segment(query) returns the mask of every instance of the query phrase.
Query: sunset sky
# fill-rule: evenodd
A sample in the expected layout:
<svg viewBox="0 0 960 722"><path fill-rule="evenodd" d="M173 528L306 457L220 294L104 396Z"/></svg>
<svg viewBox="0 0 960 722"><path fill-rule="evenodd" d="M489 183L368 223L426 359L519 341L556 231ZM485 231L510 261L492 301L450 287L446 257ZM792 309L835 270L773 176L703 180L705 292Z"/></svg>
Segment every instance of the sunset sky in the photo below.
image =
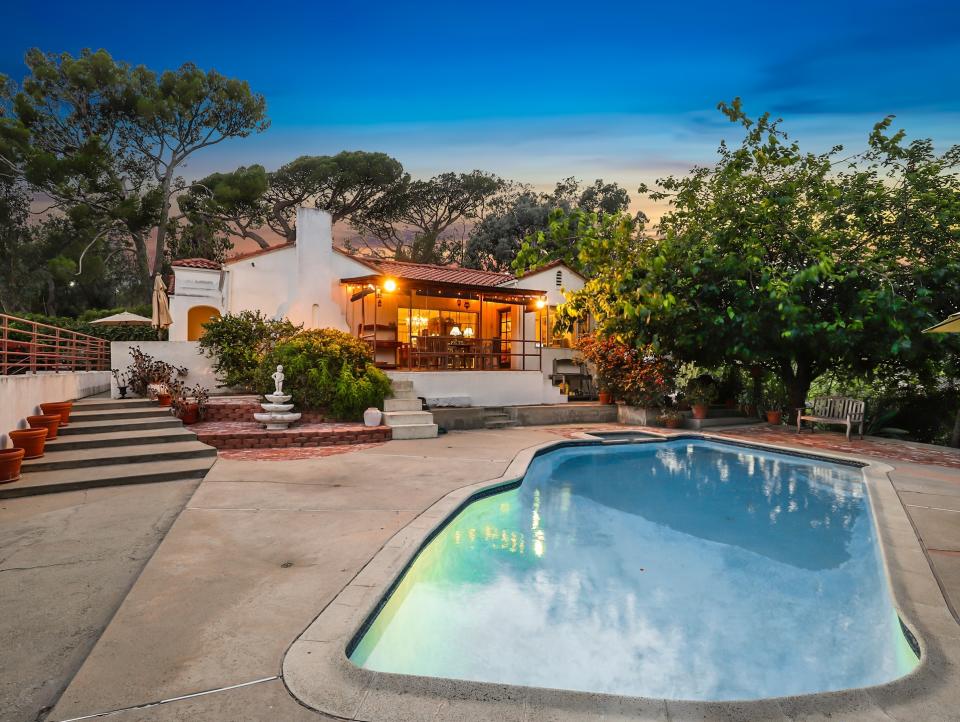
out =
<svg viewBox="0 0 960 722"><path fill-rule="evenodd" d="M658 213L635 193L638 183L712 161L718 141L732 130L714 106L739 94L752 114L768 110L785 118L787 128L810 150L824 150L836 143L860 149L873 123L892 112L911 137L933 137L940 148L960 141L960 3L943 2L661 3L514 2L395 2L227 3L33 2L4 7L5 40L0 49L0 71L18 80L24 75L23 54L30 46L75 53L84 47L105 48L118 59L163 70L187 61L244 79L267 98L272 127L259 137L233 141L199 155L185 171L190 178L255 162L273 168L299 155L334 153L343 149L381 150L396 156L414 176L478 168L545 187L565 176L613 179L630 189L636 207Z"/></svg>

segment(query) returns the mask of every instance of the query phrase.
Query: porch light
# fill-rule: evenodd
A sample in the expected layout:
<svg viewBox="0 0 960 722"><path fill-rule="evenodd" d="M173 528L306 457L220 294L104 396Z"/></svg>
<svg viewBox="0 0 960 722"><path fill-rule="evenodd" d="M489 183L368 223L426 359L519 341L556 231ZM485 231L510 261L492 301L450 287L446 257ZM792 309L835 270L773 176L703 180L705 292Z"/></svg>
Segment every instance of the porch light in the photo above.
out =
<svg viewBox="0 0 960 722"><path fill-rule="evenodd" d="M545 307L546 303L546 301L542 298L538 298L535 304L537 309L541 309Z"/></svg>
<svg viewBox="0 0 960 722"><path fill-rule="evenodd" d="M461 328L460 330L459 326L454 325L451 329L450 334L452 335L450 336L458 337L462 335Z"/></svg>
<svg viewBox="0 0 960 722"><path fill-rule="evenodd" d="M384 283L383 288L388 292L394 292L397 287L396 281L393 279L387 279Z"/></svg>

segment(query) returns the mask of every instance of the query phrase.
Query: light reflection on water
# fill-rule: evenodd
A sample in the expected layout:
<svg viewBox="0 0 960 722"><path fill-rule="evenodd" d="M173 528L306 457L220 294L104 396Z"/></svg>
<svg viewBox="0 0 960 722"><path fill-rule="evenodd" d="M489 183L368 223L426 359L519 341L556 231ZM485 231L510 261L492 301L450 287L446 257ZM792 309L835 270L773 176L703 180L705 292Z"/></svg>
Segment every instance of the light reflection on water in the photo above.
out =
<svg viewBox="0 0 960 722"><path fill-rule="evenodd" d="M422 551L351 656L356 665L382 671L676 699L745 699L865 686L895 679L917 664L903 640L882 570L860 470L702 442L681 441L643 445L568 448L539 457L532 464L521 487L473 502Z"/></svg>

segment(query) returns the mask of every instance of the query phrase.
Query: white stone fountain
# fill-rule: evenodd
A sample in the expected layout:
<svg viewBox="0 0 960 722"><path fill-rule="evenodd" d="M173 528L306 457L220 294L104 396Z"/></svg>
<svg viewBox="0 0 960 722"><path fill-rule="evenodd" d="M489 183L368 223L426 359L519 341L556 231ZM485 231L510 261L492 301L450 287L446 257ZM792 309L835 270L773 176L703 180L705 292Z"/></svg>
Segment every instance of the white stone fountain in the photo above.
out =
<svg viewBox="0 0 960 722"><path fill-rule="evenodd" d="M290 424L301 419L301 413L291 413L294 404L287 403L293 397L282 393L282 386L285 378L282 365L278 365L276 371L272 376L275 382L275 393L263 395L269 403L260 403L265 413L255 413L254 418L257 422L264 423L267 430L287 430Z"/></svg>

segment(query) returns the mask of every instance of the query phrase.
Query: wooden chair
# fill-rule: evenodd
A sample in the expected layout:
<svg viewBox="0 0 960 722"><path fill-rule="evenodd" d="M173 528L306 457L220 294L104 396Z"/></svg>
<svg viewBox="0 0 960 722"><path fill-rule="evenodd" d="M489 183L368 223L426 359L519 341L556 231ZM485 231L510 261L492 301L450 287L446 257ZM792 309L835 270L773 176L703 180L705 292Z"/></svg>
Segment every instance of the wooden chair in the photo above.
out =
<svg viewBox="0 0 960 722"><path fill-rule="evenodd" d="M803 421L846 426L846 437L849 442L853 425L858 423L860 439L863 439L863 433L865 414L865 401L859 400L847 397L833 396L816 398L805 407L797 409L797 434L802 430ZM811 425L811 432L815 431Z"/></svg>

